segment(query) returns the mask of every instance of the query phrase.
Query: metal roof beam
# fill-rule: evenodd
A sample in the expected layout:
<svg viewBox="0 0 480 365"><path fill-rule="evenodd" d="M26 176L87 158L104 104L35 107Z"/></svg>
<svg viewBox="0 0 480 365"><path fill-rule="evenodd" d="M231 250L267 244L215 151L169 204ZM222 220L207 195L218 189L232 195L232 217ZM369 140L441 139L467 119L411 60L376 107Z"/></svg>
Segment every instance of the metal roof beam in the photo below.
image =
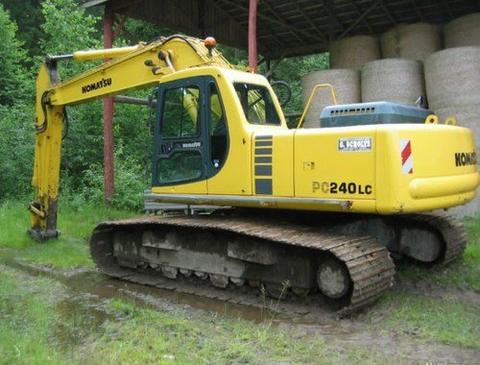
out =
<svg viewBox="0 0 480 365"><path fill-rule="evenodd" d="M261 12L258 12L257 16L262 19L281 26L283 27L287 27L291 33L295 36L300 43L305 44L306 44L306 41L293 29L292 31L292 27L285 23L281 21L268 16L263 15ZM245 7L239 4L235 1L229 0L222 0L225 2L232 6L233 6L244 11L248 11L249 10ZM264 0L261 4L265 4Z"/></svg>
<svg viewBox="0 0 480 365"><path fill-rule="evenodd" d="M425 19L422 13L419 9L415 0L411 0L410 3L411 3L413 8L414 8L416 14L420 21L425 21Z"/></svg>
<svg viewBox="0 0 480 365"><path fill-rule="evenodd" d="M304 19L306 19L309 24L315 29L320 37L325 40L325 37L322 31L321 30L311 19L302 9L296 1L295 5L298 12L302 15Z"/></svg>
<svg viewBox="0 0 480 365"><path fill-rule="evenodd" d="M271 4L269 4L267 0L262 0L261 4L265 5L270 12L274 15L283 26L287 27L292 33L296 35L297 38L301 38L298 40L301 40L304 45L306 43L304 39L296 34L298 33L296 28L290 25L287 20L280 15L273 7ZM314 35L310 34L307 35L314 37L317 40L322 40L322 39Z"/></svg>
<svg viewBox="0 0 480 365"><path fill-rule="evenodd" d="M448 15L452 18L454 18L454 16L451 8L448 3L448 1L443 0L442 3L443 5L447 11Z"/></svg>
<svg viewBox="0 0 480 365"><path fill-rule="evenodd" d="M309 54L319 53L324 52L328 49L328 45L325 43L312 43L314 44L310 44L297 47L292 47L284 49L281 53L282 58L283 57L289 57L302 55Z"/></svg>
<svg viewBox="0 0 480 365"><path fill-rule="evenodd" d="M355 9L359 16L360 14L361 16L362 12L359 7L355 1L356 0L351 0L351 3L352 5ZM372 27L370 25L368 21L364 18L363 18L362 22L363 22L369 31L370 33L374 33L374 31Z"/></svg>
<svg viewBox="0 0 480 365"><path fill-rule="evenodd" d="M360 22L374 10L378 5L382 3L382 0L377 0L369 6L356 20L354 23L353 23L342 32L338 38L339 39L341 39L357 26Z"/></svg>
<svg viewBox="0 0 480 365"><path fill-rule="evenodd" d="M384 1L381 1L381 6L385 13L389 18L391 22L395 25L397 25L397 22L388 8Z"/></svg>
<svg viewBox="0 0 480 365"><path fill-rule="evenodd" d="M334 8L334 4L332 0L323 0L323 3L326 9L330 19L334 21L340 28L340 31L343 31L345 28L343 24L341 23L336 15Z"/></svg>
<svg viewBox="0 0 480 365"><path fill-rule="evenodd" d="M100 5L107 2L109 0L91 0L86 2L80 5L83 6L81 7L87 8L95 6Z"/></svg>

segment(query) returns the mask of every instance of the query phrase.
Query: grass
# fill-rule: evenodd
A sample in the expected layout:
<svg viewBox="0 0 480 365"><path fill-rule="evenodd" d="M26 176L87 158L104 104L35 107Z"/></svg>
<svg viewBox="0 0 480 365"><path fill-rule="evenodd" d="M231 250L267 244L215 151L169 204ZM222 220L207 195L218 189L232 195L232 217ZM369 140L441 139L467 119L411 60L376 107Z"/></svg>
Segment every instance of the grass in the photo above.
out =
<svg viewBox="0 0 480 365"><path fill-rule="evenodd" d="M11 249L3 253L4 256L14 251L24 260L61 269L69 269L79 267L94 267L89 255L87 242L94 227L100 222L106 220L131 217L135 212L113 209L102 204L96 205L84 202L78 202L74 204L62 201L59 209L58 226L61 231L59 239L51 240L46 243L39 244L30 238L27 233L29 226L30 220L26 202L18 202L6 201L0 204L0 248Z"/></svg>
<svg viewBox="0 0 480 365"><path fill-rule="evenodd" d="M383 363L399 360L384 357L381 349L366 349L353 345L340 349L318 334L308 335L297 331L295 325L288 329L277 328L269 321L260 324L198 311L187 311L174 306L167 310L152 309L125 299L115 299L100 304L105 312L112 313L115 320L108 319L92 323L90 306L84 311L65 310L60 304L69 289L50 279L27 276L18 270L0 264L0 363L57 364L69 363L112 364L158 363L162 364L235 363ZM62 231L61 238L41 245L31 240L26 233L29 221L25 203L8 201L0 204L0 258L13 256L18 259L62 269L93 266L89 257L87 240L95 225L104 220L129 217L135 213L85 203L75 204L64 202L60 205L59 227ZM366 322L372 331L394 333L417 340L480 350L479 306L460 302L454 298L431 298L404 293L389 292L366 314ZM400 279L405 280L428 280L444 286L480 291L480 218L468 220L469 242L464 257L445 268L433 269L406 267L400 268ZM380 324L372 319L380 315L384 319ZM73 308L82 307L74 301Z"/></svg>
<svg viewBox="0 0 480 365"><path fill-rule="evenodd" d="M55 296L59 290L55 283L45 279L38 278L33 281L22 281L17 272L1 266L0 277L0 352L0 364L42 364L61 363L59 353L49 346L49 336L53 327L53 323L57 320L57 316L52 306L55 300Z"/></svg>
<svg viewBox="0 0 480 365"><path fill-rule="evenodd" d="M385 294L381 299L377 309L386 314L386 322L380 326L386 329L418 339L480 350L480 336L479 307L459 302L456 298L430 298L404 293L395 293L391 292Z"/></svg>
<svg viewBox="0 0 480 365"><path fill-rule="evenodd" d="M90 352L95 352L106 364L129 363L137 364L150 363L211 364L240 363L259 363L289 361L296 363L311 363L313 359L328 359L327 345L318 335L307 339L298 337L293 333L278 329L266 324L259 325L242 320L227 320L214 315L206 314L200 316L181 313L162 312L150 309L140 308L128 301L118 299L110 303L111 308L123 315L123 319L108 323L104 335L92 343Z"/></svg>

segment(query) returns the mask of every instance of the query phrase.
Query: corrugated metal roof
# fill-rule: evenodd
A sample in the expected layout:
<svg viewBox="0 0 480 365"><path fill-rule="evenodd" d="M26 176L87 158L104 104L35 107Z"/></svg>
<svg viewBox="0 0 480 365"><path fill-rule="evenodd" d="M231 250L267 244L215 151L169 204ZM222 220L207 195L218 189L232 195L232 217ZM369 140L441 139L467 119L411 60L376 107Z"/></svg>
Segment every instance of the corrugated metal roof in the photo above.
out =
<svg viewBox="0 0 480 365"><path fill-rule="evenodd" d="M400 23L428 22L441 24L468 13L480 11L480 0L444 0L440 1L420 0L260 0L258 8L258 45L261 53L270 58L285 56L304 55L326 51L330 41L352 35L367 34L379 34ZM117 13L144 20L195 36L213 35L220 42L240 48L246 48L248 23L248 0L91 0L84 2L84 6L89 7L107 3Z"/></svg>

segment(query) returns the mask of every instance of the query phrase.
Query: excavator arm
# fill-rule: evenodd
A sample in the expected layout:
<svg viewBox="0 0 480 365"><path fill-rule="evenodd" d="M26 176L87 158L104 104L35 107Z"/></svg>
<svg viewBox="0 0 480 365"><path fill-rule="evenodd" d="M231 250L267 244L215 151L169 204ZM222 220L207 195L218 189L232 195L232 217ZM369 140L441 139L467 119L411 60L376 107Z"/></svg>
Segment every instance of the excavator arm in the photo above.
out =
<svg viewBox="0 0 480 365"><path fill-rule="evenodd" d="M209 37L204 42L194 38L176 35L167 38L163 38L148 44L142 44L132 47L87 51L81 51L68 55L48 57L40 68L36 82L35 157L32 184L35 189L35 197L29 208L31 215L31 228L29 232L34 239L45 240L58 236L57 223L57 213L64 110L65 106L82 103L95 99L120 93L129 90L154 86L165 76L190 67L213 65L225 68L234 68L215 48L215 41ZM78 61L89 61L108 58L112 60L61 83L57 73L57 63L65 59L72 59ZM195 98L190 98L190 103Z"/></svg>

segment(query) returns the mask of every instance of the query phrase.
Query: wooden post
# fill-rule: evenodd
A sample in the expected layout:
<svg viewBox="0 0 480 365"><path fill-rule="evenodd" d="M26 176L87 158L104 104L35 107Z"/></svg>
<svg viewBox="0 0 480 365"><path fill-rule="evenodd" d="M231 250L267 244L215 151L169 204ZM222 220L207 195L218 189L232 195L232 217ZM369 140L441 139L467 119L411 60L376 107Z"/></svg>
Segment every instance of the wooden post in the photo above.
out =
<svg viewBox="0 0 480 365"><path fill-rule="evenodd" d="M248 55L249 65L252 71L256 73L258 64L257 47L257 14L258 0L249 0L249 6L248 29Z"/></svg>
<svg viewBox="0 0 480 365"><path fill-rule="evenodd" d="M113 97L107 97L103 99L103 114L104 154L104 197L106 202L113 200L114 190L114 152L113 125L114 103ZM114 12L108 4L105 7L104 21L103 26L104 48L112 48L114 35L113 30Z"/></svg>

